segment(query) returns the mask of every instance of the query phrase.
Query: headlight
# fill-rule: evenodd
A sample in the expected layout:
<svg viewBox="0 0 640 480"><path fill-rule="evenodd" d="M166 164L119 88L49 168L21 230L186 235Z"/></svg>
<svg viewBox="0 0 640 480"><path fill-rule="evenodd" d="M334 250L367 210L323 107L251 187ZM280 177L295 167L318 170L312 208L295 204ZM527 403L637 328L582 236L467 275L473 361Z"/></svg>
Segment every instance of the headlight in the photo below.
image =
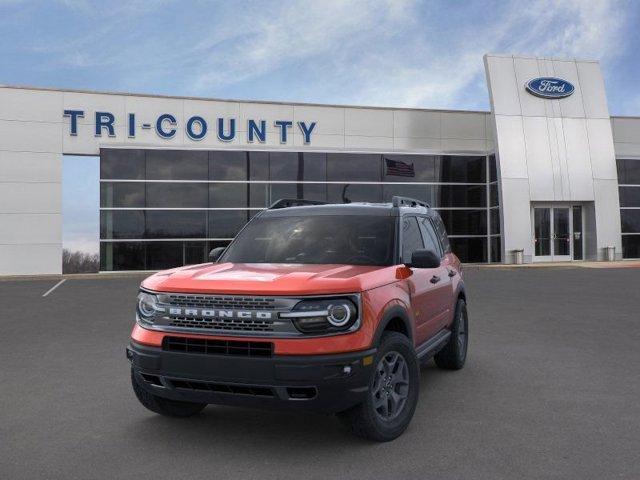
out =
<svg viewBox="0 0 640 480"><path fill-rule="evenodd" d="M144 291L140 291L137 298L137 312L140 319L148 323L153 323L153 318L156 314L158 301L156 295Z"/></svg>
<svg viewBox="0 0 640 480"><path fill-rule="evenodd" d="M287 318L291 319L298 330L304 333L314 333L318 334L343 332L356 329L358 326L358 310L356 305L357 299L352 299L345 297L339 297L335 298L325 298L309 300L303 300L296 304L292 311L280 314L280 318Z"/></svg>

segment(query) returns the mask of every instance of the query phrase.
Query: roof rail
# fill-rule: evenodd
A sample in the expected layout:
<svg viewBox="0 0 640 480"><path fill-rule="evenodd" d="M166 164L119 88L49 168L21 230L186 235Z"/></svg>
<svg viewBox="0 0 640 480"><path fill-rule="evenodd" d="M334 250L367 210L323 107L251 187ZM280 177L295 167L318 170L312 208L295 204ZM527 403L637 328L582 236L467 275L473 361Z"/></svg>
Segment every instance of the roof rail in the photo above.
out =
<svg viewBox="0 0 640 480"><path fill-rule="evenodd" d="M312 200L298 199L289 199L286 198L282 199L276 200L273 204L268 207L268 209L278 209L292 207L296 206L315 205L325 205L326 202Z"/></svg>
<svg viewBox="0 0 640 480"><path fill-rule="evenodd" d="M393 207L399 207L403 206L414 207L421 206L426 208L430 208L430 205L423 201L407 197L399 196L392 196L392 203Z"/></svg>

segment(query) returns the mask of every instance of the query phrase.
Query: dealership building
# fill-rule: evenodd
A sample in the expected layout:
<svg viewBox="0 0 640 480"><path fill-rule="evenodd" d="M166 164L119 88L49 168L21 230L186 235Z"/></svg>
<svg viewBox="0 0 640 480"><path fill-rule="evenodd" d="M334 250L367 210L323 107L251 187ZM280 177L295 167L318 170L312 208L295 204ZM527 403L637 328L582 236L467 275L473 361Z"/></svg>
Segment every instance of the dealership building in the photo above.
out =
<svg viewBox="0 0 640 480"><path fill-rule="evenodd" d="M439 212L447 226L453 250L466 263L496 263L604 260L613 253L615 259L640 258L640 117L610 117L601 69L597 61L486 54L484 59L491 111L469 111L366 107L175 97L0 86L0 275L54 274L62 271L62 164L64 155L100 156L100 267L101 271L152 270L204 262L210 249L227 244L250 218L279 198L300 198L330 202L387 202L396 194L424 200Z"/></svg>

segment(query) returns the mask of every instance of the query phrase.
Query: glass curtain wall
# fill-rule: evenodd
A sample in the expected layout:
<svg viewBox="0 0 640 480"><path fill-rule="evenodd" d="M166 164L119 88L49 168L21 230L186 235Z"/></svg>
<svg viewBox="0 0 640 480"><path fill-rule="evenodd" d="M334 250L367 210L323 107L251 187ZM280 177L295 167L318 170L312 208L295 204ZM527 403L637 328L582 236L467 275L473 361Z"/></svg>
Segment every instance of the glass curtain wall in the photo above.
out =
<svg viewBox="0 0 640 480"><path fill-rule="evenodd" d="M640 159L617 159L621 224L623 258L640 258Z"/></svg>
<svg viewBox="0 0 640 480"><path fill-rule="evenodd" d="M191 151L102 149L100 166L100 236L101 270L152 270L205 262L210 249L226 245L252 216L280 198L300 198L338 203L349 202L388 202L396 194L424 200L438 210L446 225L454 252L465 262L500 262L500 221L497 173L494 156L467 156L244 151Z"/></svg>

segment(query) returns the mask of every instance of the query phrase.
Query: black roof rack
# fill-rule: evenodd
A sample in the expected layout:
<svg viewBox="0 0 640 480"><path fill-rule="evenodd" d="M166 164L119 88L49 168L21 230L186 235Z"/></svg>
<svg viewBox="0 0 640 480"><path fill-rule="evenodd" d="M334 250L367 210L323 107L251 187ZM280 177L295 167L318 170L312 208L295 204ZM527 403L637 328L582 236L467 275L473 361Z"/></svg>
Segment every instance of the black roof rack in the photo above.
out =
<svg viewBox="0 0 640 480"><path fill-rule="evenodd" d="M392 196L392 203L393 207L399 207L403 206L414 207L421 206L426 208L430 208L430 205L423 201L407 197L399 196Z"/></svg>
<svg viewBox="0 0 640 480"><path fill-rule="evenodd" d="M296 206L317 205L326 205L326 202L312 200L298 199L288 199L280 199L276 201L271 205L270 205L269 209L278 209L292 207Z"/></svg>

